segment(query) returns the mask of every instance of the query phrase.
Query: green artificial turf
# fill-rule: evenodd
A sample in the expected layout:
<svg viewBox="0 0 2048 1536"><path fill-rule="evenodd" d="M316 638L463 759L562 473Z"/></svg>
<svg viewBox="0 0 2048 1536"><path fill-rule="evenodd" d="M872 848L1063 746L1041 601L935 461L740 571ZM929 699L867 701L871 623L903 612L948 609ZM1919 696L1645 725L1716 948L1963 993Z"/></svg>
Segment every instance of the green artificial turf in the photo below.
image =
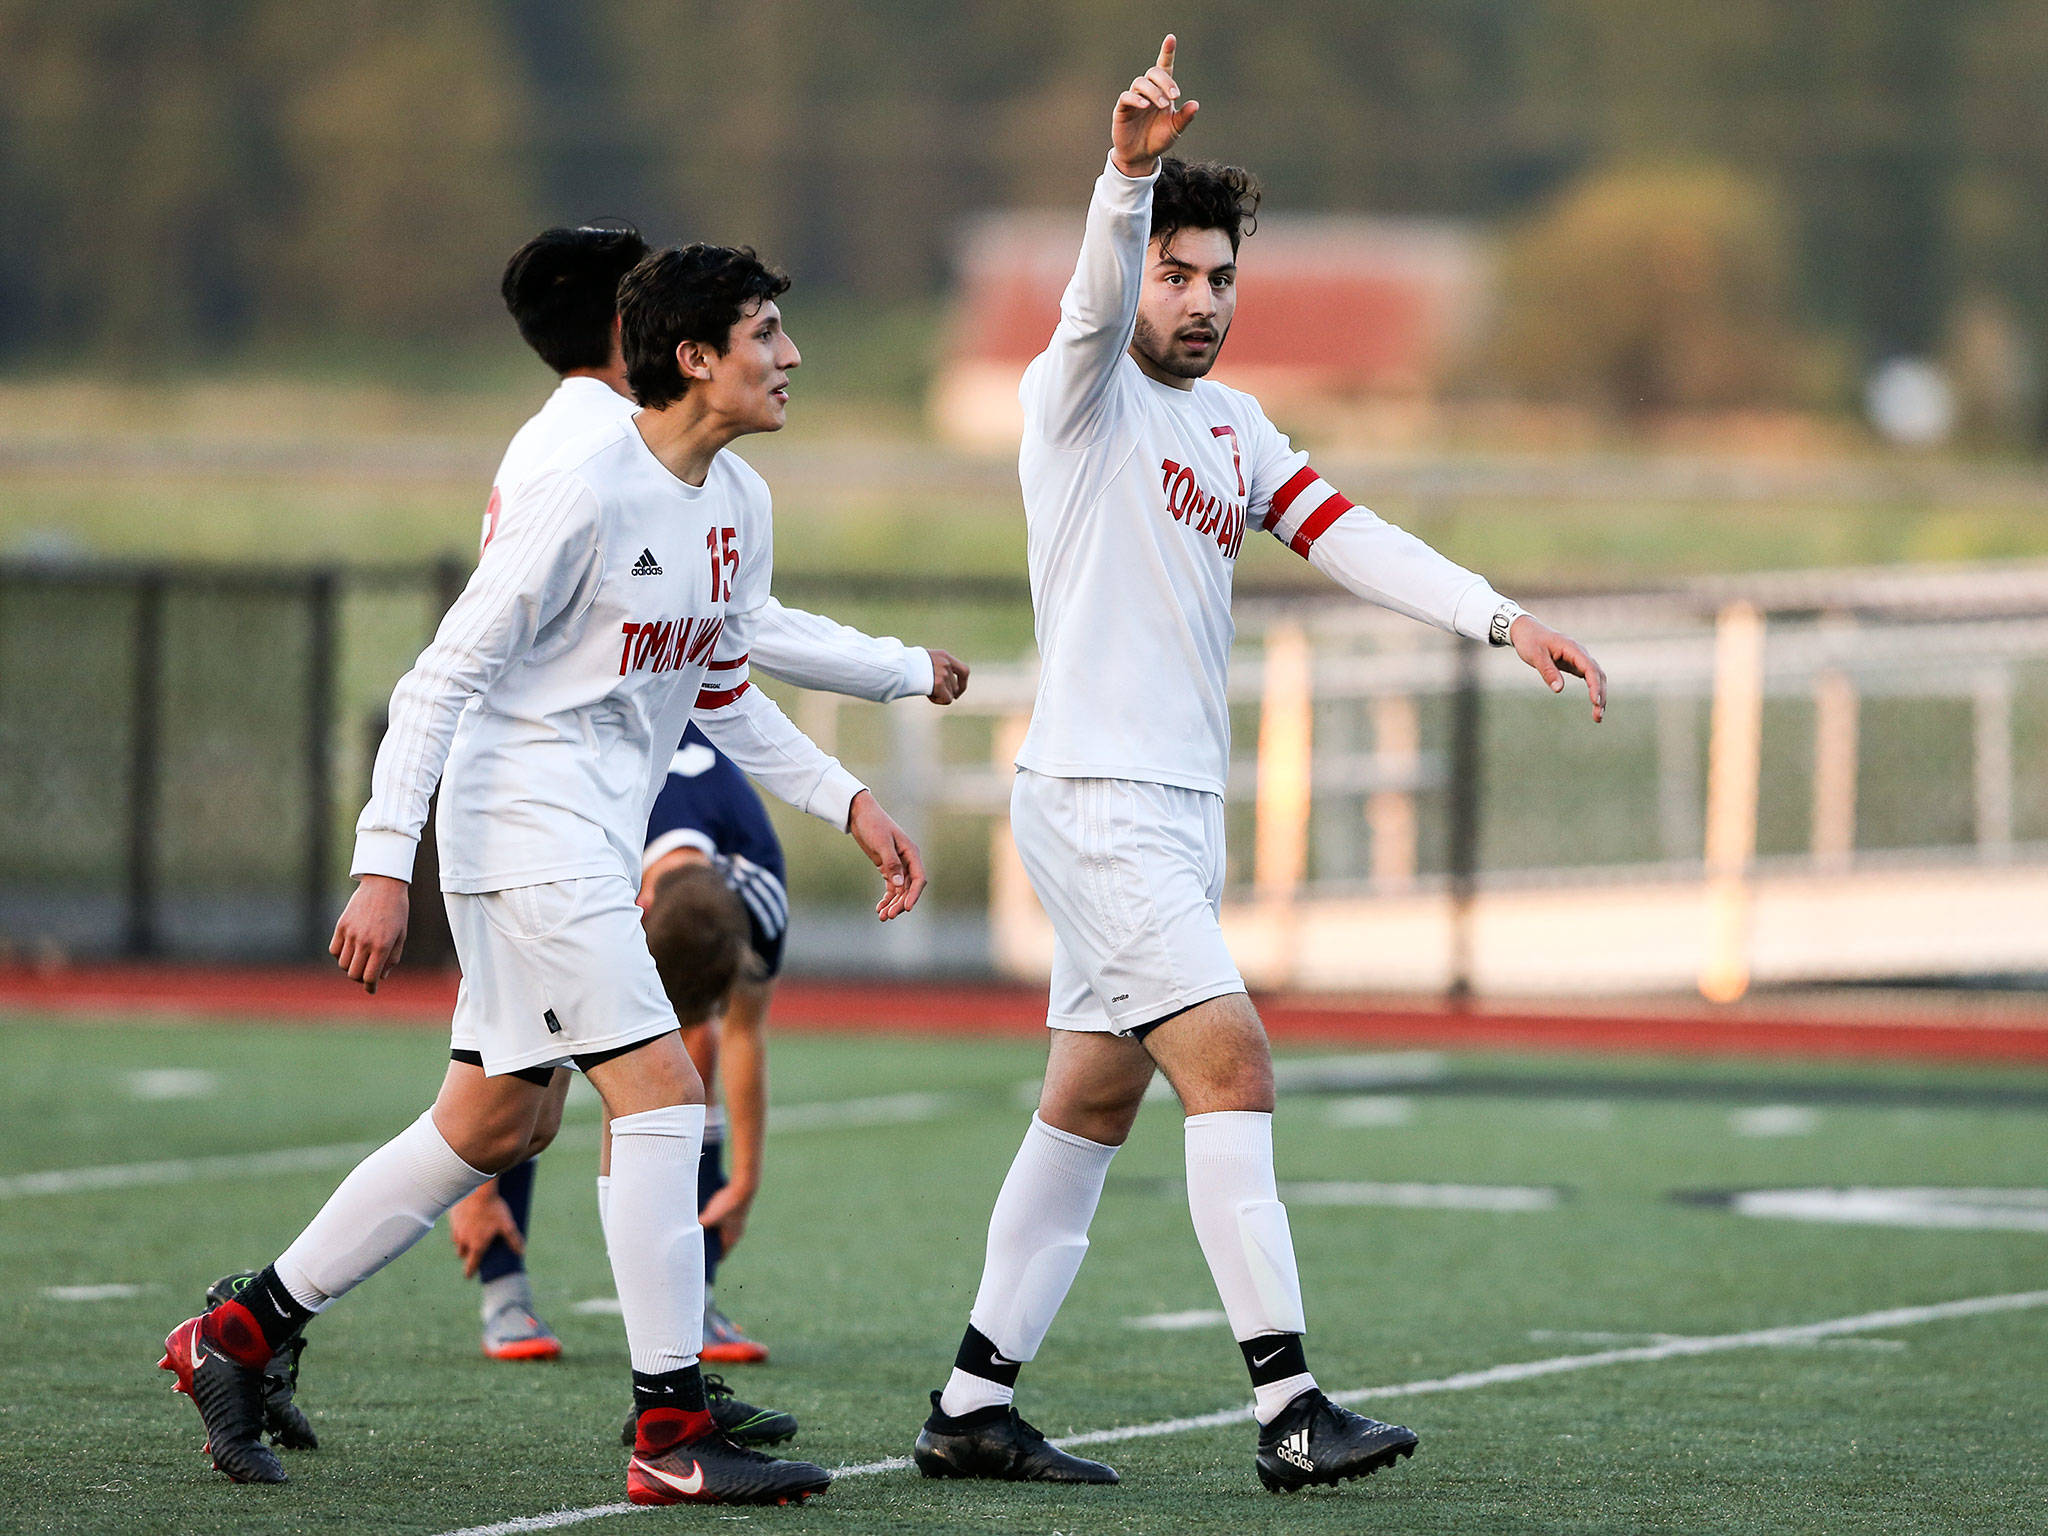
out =
<svg viewBox="0 0 2048 1536"><path fill-rule="evenodd" d="M1419 1081L1285 1095L1277 1130L1281 1179L1532 1186L1558 1191L1554 1209L1509 1213L1291 1203L1319 1378L1332 1390L1428 1380L1492 1365L2048 1287L2048 1233L1897 1229L1749 1219L1674 1192L1794 1185L2048 1186L2048 1075L2037 1071L1454 1056ZM347 1165L65 1194L0 1196L0 1314L11 1327L0 1383L0 1530L48 1532L435 1532L621 1500L626 1357L619 1319L575 1307L612 1294L593 1211L594 1107L579 1097L538 1182L530 1265L542 1309L568 1346L558 1365L495 1365L478 1353L475 1301L440 1230L313 1326L300 1389L323 1449L290 1456L287 1487L233 1488L206 1468L196 1416L153 1367L164 1335L223 1270L268 1261L314 1210ZM1335 1491L1275 1499L1252 1478L1247 1425L1099 1446L1125 1480L1107 1491L926 1483L903 1471L847 1479L803 1510L667 1510L627 1528L1021 1532L2004 1532L2048 1529L2047 1310L2021 1310L1877 1331L1826 1343L1650 1361L1362 1405L1418 1428L1422 1451L1393 1472ZM742 1396L793 1411L805 1425L796 1451L833 1467L902 1454L947 1368L978 1272L986 1213L1020 1134L1042 1050L1033 1042L794 1036L776 1042L774 1100L789 1107L927 1093L912 1123L825 1125L809 1110L771 1136L768 1185L719 1289L725 1308L775 1349L772 1365L728 1372ZM375 1142L400 1128L431 1096L445 1048L431 1031L64 1023L0 1020L0 1174ZM1025 1412L1053 1435L1210 1412L1245 1400L1241 1364L1225 1329L1137 1330L1130 1318L1216 1306L1181 1198L1178 1114L1155 1102L1112 1169L1086 1266L1021 1394ZM1807 1105L1792 1134L1740 1135L1745 1110ZM132 1075L182 1068L218 1074L210 1094L152 1099L178 1081ZM130 1298L61 1302L46 1286L140 1285Z"/></svg>

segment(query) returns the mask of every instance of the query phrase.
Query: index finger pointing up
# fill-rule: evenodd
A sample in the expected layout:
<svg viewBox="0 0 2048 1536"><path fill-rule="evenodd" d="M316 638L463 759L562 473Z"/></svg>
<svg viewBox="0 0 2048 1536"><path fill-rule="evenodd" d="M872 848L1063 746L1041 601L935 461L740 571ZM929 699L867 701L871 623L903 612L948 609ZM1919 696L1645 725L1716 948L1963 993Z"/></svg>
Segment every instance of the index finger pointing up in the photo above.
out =
<svg viewBox="0 0 2048 1536"><path fill-rule="evenodd" d="M1176 37L1169 33L1163 40L1156 67L1165 70L1170 75L1173 69L1177 43Z"/></svg>

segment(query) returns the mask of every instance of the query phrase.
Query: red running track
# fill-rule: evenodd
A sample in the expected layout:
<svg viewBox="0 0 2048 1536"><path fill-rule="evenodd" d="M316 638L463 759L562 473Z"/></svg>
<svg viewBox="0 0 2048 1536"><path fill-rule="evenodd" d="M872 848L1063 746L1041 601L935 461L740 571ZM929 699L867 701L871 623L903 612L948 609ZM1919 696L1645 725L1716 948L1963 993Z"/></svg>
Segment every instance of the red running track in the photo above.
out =
<svg viewBox="0 0 2048 1536"><path fill-rule="evenodd" d="M1261 1012L1276 1041L1375 1047L1821 1057L2048 1063L2048 1008L1923 1007L1910 1011L1879 995L1833 994L1816 1002L1753 1003L1722 1011L1681 1000L1627 1004L1477 1006L1462 1010L1425 1002L1277 995L1260 997ZM266 1023L320 1020L416 1027L445 1024L456 996L454 972L400 972L371 997L324 967L229 968L111 965L98 967L0 967L0 1011L92 1017L193 1017ZM780 1030L1034 1036L1043 1028L1044 994L1036 989L995 985L840 982L795 978L778 986L773 1022Z"/></svg>

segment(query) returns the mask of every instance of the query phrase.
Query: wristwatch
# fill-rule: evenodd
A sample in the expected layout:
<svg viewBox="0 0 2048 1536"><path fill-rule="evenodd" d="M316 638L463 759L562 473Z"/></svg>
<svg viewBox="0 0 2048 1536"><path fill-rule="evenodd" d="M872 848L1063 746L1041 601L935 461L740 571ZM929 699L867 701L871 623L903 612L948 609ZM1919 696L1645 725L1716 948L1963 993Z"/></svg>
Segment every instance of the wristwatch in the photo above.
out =
<svg viewBox="0 0 2048 1536"><path fill-rule="evenodd" d="M1514 621L1526 611L1513 601L1504 599L1491 617L1487 636L1489 644L1495 647L1508 647L1511 643L1510 633Z"/></svg>

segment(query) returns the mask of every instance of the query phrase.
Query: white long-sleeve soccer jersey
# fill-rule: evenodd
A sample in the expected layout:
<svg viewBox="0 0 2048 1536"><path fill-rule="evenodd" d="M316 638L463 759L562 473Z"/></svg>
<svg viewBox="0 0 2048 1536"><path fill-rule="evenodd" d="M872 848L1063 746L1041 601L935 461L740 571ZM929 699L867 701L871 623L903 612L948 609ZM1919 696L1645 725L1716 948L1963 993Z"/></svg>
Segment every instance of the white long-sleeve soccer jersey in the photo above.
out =
<svg viewBox="0 0 2048 1536"><path fill-rule="evenodd" d="M1111 164L1096 183L1077 269L1050 344L1028 367L1020 390L1026 421L1020 463L1040 672L1034 713L1016 764L1050 776L1134 779L1222 793L1230 754L1225 688L1234 629L1229 605L1235 561L1247 530L1269 531L1333 579L1374 603L1479 639L1501 600L1486 582L1336 493L1270 422L1253 397L1205 379L1185 391L1148 378L1129 355L1149 237L1153 183L1124 176Z"/></svg>
<svg viewBox="0 0 2048 1536"><path fill-rule="evenodd" d="M567 445L530 477L502 490L478 568L417 663L396 688L351 871L408 879L435 781L446 778L438 822L442 889L469 894L607 873L637 879L649 810L690 715L735 763L781 797L843 828L859 782L802 735L747 679L751 618L767 601L773 558L770 496L760 477L730 452L716 455L703 487L689 486L660 464L628 418Z"/></svg>
<svg viewBox="0 0 2048 1536"><path fill-rule="evenodd" d="M771 595L753 617L751 664L769 675L798 686L878 702L929 694L934 686L933 664L927 649L907 645L892 637L874 637L819 615L786 607ZM638 408L634 402L595 377L565 377L540 410L514 433L495 476L484 519L483 538L488 543L506 494L533 475L566 445L607 425L629 420Z"/></svg>

